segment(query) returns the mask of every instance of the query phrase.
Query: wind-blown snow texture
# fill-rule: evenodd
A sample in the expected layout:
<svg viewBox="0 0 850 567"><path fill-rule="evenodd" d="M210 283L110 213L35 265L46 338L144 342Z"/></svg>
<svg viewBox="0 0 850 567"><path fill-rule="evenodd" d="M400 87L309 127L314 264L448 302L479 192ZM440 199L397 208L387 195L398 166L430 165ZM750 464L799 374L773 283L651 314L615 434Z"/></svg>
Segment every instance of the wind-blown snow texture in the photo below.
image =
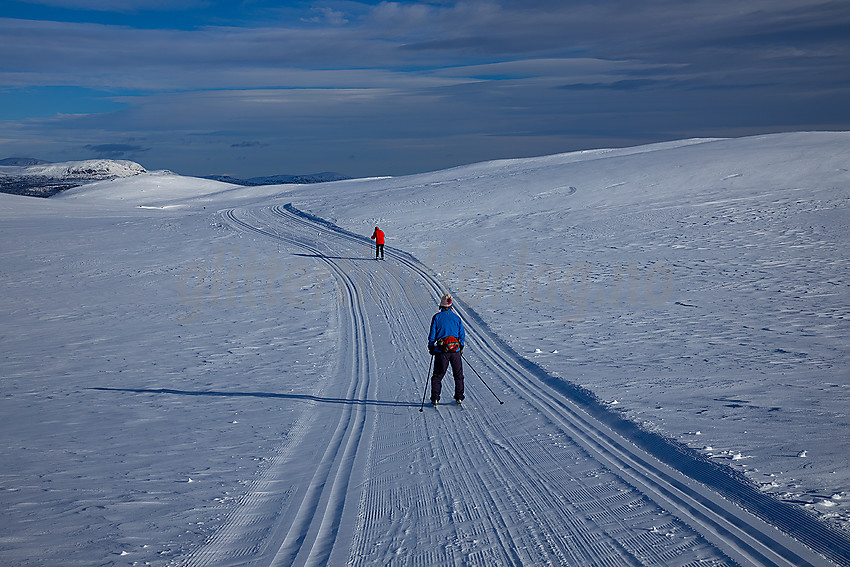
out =
<svg viewBox="0 0 850 567"><path fill-rule="evenodd" d="M848 226L850 133L802 133L730 140L700 140L485 163L422 175L312 185L247 188L159 173L89 184L46 200L0 194L3 353L0 407L0 563L14 565L462 564L669 565L795 564L792 558L754 558L741 542L762 527L747 518L743 535L718 538L712 524L654 480L671 474L634 455L552 388L526 372L509 347L556 378L584 387L623 415L743 474L767 493L810 512L839 531L850 529L850 418ZM468 366L466 407L419 411L428 361L423 339L440 290L452 291L469 311L470 341L465 356L506 404L501 407ZM366 240L376 223L387 233L389 260L378 264ZM287 212L287 202L365 238L359 240ZM742 513L733 507L718 515L723 522ZM809 557L789 543L789 557Z"/></svg>

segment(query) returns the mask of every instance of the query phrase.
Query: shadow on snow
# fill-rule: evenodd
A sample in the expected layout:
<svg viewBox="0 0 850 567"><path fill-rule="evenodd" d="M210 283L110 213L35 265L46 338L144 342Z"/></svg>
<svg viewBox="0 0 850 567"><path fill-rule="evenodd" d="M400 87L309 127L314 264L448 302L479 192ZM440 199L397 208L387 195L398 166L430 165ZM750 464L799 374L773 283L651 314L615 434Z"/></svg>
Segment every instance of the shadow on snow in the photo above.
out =
<svg viewBox="0 0 850 567"><path fill-rule="evenodd" d="M274 398L312 401L324 403L370 406L403 407L419 407L418 403L394 401L348 399L323 397L306 394L290 394L259 392L236 392L214 391L193 391L164 388L151 389L131 388L92 387L87 389L91 390L121 392L199 396L242 397Z"/></svg>
<svg viewBox="0 0 850 567"><path fill-rule="evenodd" d="M298 256L312 258L336 259L339 260L376 260L369 257L352 257L334 256L330 256L322 254L312 254L298 253L294 253L293 256Z"/></svg>

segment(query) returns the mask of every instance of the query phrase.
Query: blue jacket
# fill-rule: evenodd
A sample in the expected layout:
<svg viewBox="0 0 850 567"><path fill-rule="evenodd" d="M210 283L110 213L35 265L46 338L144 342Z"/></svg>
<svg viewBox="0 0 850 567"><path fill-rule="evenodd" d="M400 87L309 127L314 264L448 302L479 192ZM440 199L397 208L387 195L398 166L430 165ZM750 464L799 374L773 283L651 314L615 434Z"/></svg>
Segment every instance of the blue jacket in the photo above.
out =
<svg viewBox="0 0 850 567"><path fill-rule="evenodd" d="M435 314L432 319L428 341L429 349L434 347L437 340L450 336L456 337L460 342L463 347L465 343L465 332L463 324L459 316L450 309L441 309L441 311Z"/></svg>

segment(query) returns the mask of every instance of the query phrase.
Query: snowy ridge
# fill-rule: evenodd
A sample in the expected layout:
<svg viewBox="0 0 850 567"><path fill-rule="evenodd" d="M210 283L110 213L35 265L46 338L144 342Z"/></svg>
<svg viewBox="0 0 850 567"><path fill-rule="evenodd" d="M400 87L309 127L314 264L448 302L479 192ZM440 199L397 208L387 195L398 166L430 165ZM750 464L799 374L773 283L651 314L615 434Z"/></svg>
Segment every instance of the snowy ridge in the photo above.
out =
<svg viewBox="0 0 850 567"><path fill-rule="evenodd" d="M149 173L140 164L126 160L93 159L89 160L18 166L0 166L0 192L47 197L69 188L96 181L124 178Z"/></svg>
<svg viewBox="0 0 850 567"><path fill-rule="evenodd" d="M99 180L113 178L127 177L147 173L146 169L136 162L125 160L94 159L88 160L28 166L19 174L26 176L39 176L67 180L71 179L76 180L82 179Z"/></svg>
<svg viewBox="0 0 850 567"><path fill-rule="evenodd" d="M11 177L50 179L64 181L97 180L121 178L147 173L146 169L138 163L126 160L93 159L89 160L22 166L0 166L0 175Z"/></svg>

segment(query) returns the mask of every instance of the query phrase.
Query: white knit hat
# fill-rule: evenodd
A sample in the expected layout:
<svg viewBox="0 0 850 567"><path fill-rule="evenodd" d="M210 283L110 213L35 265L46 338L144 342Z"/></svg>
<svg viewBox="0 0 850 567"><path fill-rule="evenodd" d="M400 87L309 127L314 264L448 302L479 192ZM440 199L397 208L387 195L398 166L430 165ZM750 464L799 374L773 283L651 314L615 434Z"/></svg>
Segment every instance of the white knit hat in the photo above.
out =
<svg viewBox="0 0 850 567"><path fill-rule="evenodd" d="M440 302L440 307L443 308L451 308L452 306L452 299L451 295L447 293L447 294L443 295Z"/></svg>

